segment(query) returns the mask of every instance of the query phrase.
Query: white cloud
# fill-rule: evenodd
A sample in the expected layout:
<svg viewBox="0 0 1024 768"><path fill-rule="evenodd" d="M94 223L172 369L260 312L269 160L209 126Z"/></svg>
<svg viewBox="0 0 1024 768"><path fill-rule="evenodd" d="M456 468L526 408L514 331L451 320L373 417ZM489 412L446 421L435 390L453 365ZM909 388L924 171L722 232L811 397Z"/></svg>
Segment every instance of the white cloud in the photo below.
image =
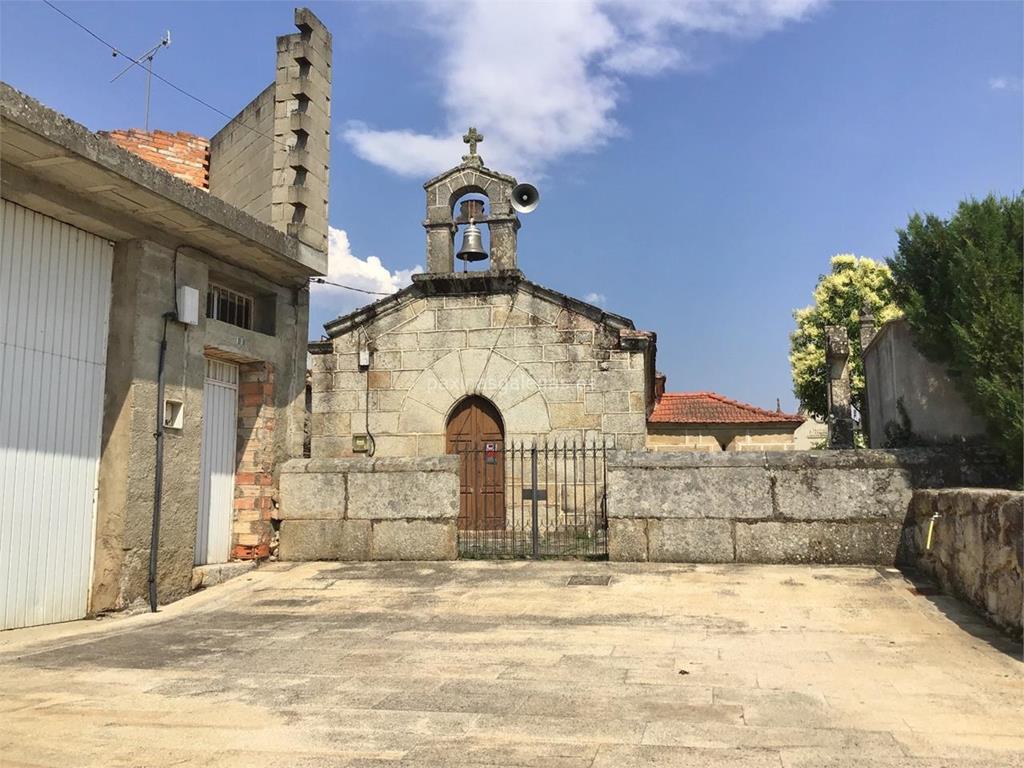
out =
<svg viewBox="0 0 1024 768"><path fill-rule="evenodd" d="M603 294L595 292L590 292L585 295L583 300L587 303L603 307L606 302L606 296Z"/></svg>
<svg viewBox="0 0 1024 768"><path fill-rule="evenodd" d="M443 129L427 134L409 128L378 130L361 123L350 123L342 134L360 157L403 175L426 178L454 165L465 150L460 137L468 125L474 125L487 137L480 151L489 166L532 178L542 173L546 165L565 154L594 151L622 132L614 115L631 77L650 76L695 64L687 50L687 42L699 34L749 39L775 30L790 22L805 18L822 0L584 0L554 3L488 2L484 0L443 1L416 6L425 29L443 53L436 62L445 122Z"/></svg>
<svg viewBox="0 0 1024 768"><path fill-rule="evenodd" d="M1021 78L1004 76L990 78L988 83L991 90L999 90L1020 91L1022 87L1022 83Z"/></svg>
<svg viewBox="0 0 1024 768"><path fill-rule="evenodd" d="M376 255L361 259L353 254L346 231L335 227L329 227L328 271L325 280L380 294L391 294L410 284L412 274L424 271L418 264L414 268L390 271ZM311 288L311 301L316 303L318 309L340 315L377 300L383 296L364 293L332 285L312 283Z"/></svg>

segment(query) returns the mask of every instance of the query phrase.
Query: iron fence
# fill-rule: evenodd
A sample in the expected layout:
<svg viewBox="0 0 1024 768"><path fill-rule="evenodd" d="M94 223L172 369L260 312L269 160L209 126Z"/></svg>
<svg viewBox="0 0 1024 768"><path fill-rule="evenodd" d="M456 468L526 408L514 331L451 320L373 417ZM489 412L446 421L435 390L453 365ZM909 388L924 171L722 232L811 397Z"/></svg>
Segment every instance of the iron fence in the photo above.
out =
<svg viewBox="0 0 1024 768"><path fill-rule="evenodd" d="M607 554L606 450L604 443L579 444L572 442L529 444L523 442L506 444L495 442L461 443L454 451L460 456L460 515L458 521L459 556L473 558L606 558Z"/></svg>

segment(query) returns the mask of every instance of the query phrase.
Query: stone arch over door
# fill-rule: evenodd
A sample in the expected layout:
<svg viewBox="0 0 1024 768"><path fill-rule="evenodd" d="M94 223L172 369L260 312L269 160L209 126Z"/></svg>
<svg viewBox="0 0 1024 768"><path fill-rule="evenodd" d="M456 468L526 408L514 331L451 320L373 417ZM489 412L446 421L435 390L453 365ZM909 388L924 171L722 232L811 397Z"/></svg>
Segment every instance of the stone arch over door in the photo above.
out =
<svg viewBox="0 0 1024 768"><path fill-rule="evenodd" d="M422 372L404 398L399 421L399 433L407 434L445 435L448 418L459 401L468 396L477 395L484 397L498 409L504 422L506 439L520 439L551 432L547 401L538 383L526 369L498 352L485 349L464 349L450 352Z"/></svg>

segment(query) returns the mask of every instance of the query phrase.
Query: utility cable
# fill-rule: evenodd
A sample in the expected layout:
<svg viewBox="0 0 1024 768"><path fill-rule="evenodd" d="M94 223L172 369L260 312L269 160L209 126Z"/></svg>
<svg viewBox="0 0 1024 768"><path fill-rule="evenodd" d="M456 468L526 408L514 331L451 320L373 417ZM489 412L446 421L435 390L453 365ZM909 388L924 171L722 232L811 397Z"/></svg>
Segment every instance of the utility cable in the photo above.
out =
<svg viewBox="0 0 1024 768"><path fill-rule="evenodd" d="M330 281L320 277L312 277L309 282L320 284L333 286L369 295L388 296L392 295L396 292L386 292L374 291L355 287Z"/></svg>
<svg viewBox="0 0 1024 768"><path fill-rule="evenodd" d="M227 126L234 122L244 127L256 134L287 149L291 149L290 145L280 141L274 137L263 133L242 121L189 92L155 72L151 72L151 76L161 81L176 91L207 108L228 119ZM108 48L116 55L122 56L136 65L142 66L140 61L127 54L122 50L105 40L82 23L47 0L43 0L44 4L84 31L100 43Z"/></svg>

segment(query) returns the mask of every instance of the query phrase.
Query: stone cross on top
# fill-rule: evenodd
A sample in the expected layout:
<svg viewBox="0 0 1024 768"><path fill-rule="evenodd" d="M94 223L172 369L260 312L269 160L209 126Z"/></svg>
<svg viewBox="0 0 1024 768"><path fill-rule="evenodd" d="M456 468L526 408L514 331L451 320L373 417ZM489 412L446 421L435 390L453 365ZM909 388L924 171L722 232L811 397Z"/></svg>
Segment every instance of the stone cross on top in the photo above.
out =
<svg viewBox="0 0 1024 768"><path fill-rule="evenodd" d="M466 134L463 135L463 142L469 145L469 154L462 157L462 161L478 165L482 165L482 159L477 153L477 145L484 140L484 136L478 132L476 128L471 126Z"/></svg>

